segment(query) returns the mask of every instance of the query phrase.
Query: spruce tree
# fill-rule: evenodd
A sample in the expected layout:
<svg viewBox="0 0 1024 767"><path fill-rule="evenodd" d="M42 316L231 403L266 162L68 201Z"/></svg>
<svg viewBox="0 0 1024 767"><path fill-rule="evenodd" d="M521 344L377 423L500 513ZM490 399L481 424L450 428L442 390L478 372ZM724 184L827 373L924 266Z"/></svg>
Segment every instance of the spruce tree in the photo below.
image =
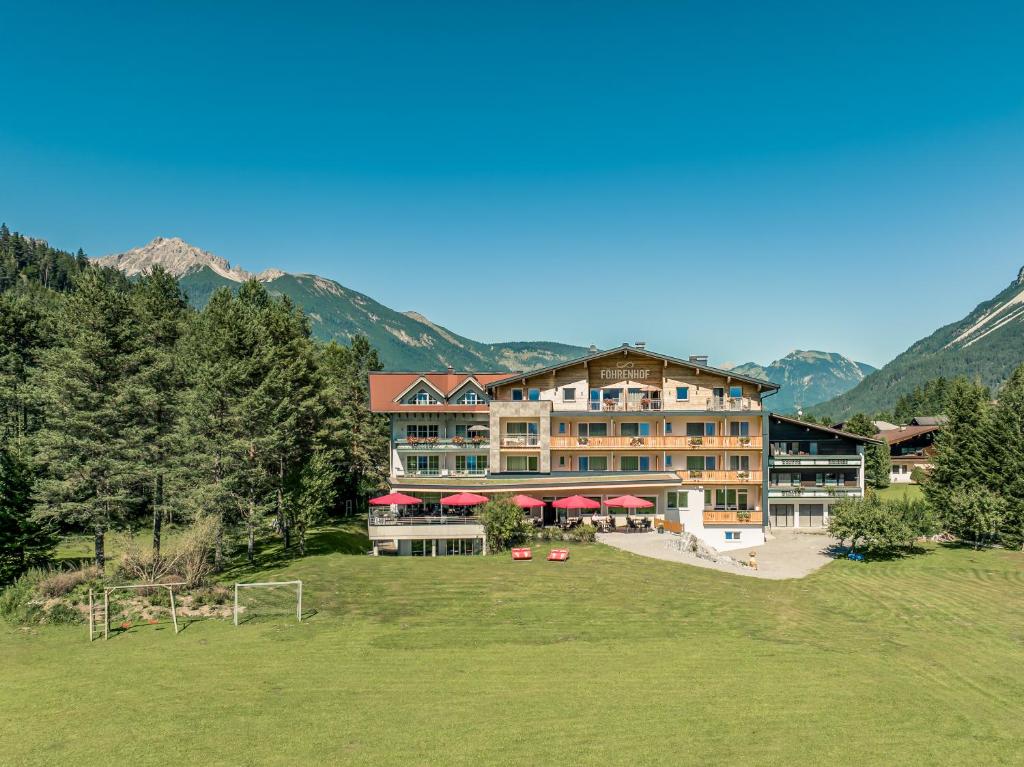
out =
<svg viewBox="0 0 1024 767"><path fill-rule="evenodd" d="M1024 550L1024 364L1015 370L999 393L998 404L991 410L986 438L985 451L989 459L985 471L986 484L989 489L1002 495L1006 504L1000 535L1004 545Z"/></svg>
<svg viewBox="0 0 1024 767"><path fill-rule="evenodd" d="M139 280L132 290L132 304L139 330L138 358L133 363L135 374L131 381L132 388L135 437L144 456L142 478L144 483L142 494L148 498L151 512L153 551L159 556L163 520L168 511L165 507L168 484L167 480L175 455L175 430L184 384L178 346L186 317L187 303L175 278L159 266Z"/></svg>
<svg viewBox="0 0 1024 767"><path fill-rule="evenodd" d="M948 519L950 495L955 491L973 486L984 485L987 479L986 467L989 459L987 449L988 392L983 386L958 378L949 385L946 407L947 421L935 441L935 452L932 462L932 468L923 487L926 497L941 518Z"/></svg>
<svg viewBox="0 0 1024 767"><path fill-rule="evenodd" d="M78 278L76 288L64 301L56 321L54 345L42 352L32 378L33 389L45 422L32 439L42 476L36 487L42 515L65 524L81 524L93 532L96 564L102 569L105 561L104 544L106 532L122 521L139 500L135 492L143 458L132 430L134 397L129 384L137 349L138 330L129 302L127 281L108 271L88 270Z"/></svg>
<svg viewBox="0 0 1024 767"><path fill-rule="evenodd" d="M57 540L55 532L51 525L34 517L31 494L34 480L32 469L25 455L12 445L0 447L0 586L10 583L28 568L44 564L50 557Z"/></svg>
<svg viewBox="0 0 1024 767"><path fill-rule="evenodd" d="M890 448L883 440L881 444L870 444L865 447L865 481L868 486L878 489L888 487L890 483L891 467ZM868 437L874 437L877 431L870 418L864 414L856 414L845 423L845 430L853 434Z"/></svg>

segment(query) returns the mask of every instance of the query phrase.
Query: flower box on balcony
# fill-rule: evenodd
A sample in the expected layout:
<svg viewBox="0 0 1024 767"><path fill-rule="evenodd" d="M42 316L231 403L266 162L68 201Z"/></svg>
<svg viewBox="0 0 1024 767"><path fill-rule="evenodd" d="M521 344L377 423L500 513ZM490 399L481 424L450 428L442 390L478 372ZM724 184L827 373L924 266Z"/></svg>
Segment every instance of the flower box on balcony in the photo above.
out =
<svg viewBox="0 0 1024 767"><path fill-rule="evenodd" d="M461 446L465 445L466 441L465 437L459 435L455 435L451 440L452 444L456 446Z"/></svg>
<svg viewBox="0 0 1024 767"><path fill-rule="evenodd" d="M750 437L739 437L738 443L742 446L748 446L751 442L751 441Z"/></svg>
<svg viewBox="0 0 1024 767"><path fill-rule="evenodd" d="M703 445L703 437L690 437L688 441L689 446L694 447Z"/></svg>

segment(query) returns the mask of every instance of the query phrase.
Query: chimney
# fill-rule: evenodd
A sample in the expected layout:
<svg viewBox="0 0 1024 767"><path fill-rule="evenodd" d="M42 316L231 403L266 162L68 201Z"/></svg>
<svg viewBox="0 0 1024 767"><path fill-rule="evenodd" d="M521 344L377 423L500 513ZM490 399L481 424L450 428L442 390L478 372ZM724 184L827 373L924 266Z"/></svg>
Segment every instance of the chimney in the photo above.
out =
<svg viewBox="0 0 1024 767"><path fill-rule="evenodd" d="M597 353L598 349L596 345L592 344L591 343L588 350L590 354L592 354Z"/></svg>
<svg viewBox="0 0 1024 767"><path fill-rule="evenodd" d="M646 342L644 341L636 341L634 344L635 348L640 350L644 350L646 346Z"/></svg>
<svg viewBox="0 0 1024 767"><path fill-rule="evenodd" d="M706 366L708 365L708 355L690 355L688 359L692 363L697 365Z"/></svg>
<svg viewBox="0 0 1024 767"><path fill-rule="evenodd" d="M449 364L447 367L447 372L450 376L454 373L454 369L453 366Z"/></svg>

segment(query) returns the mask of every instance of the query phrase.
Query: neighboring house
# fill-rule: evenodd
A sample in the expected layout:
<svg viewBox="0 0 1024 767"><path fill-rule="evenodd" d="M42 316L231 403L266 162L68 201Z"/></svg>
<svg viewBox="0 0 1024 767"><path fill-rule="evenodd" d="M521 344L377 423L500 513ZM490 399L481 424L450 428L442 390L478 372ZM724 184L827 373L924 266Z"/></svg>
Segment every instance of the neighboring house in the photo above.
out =
<svg viewBox="0 0 1024 767"><path fill-rule="evenodd" d="M864 497L865 446L879 442L867 437L773 413L769 420L769 436L770 446L768 495L771 527L818 528L827 526L830 508L836 501L850 497Z"/></svg>
<svg viewBox="0 0 1024 767"><path fill-rule="evenodd" d="M874 438L885 441L889 446L892 465L890 481L895 484L905 484L912 483L912 473L917 467L927 472L931 467L931 460L934 453L934 442L945 421L945 416L913 418L908 425L880 431Z"/></svg>
<svg viewBox="0 0 1024 767"><path fill-rule="evenodd" d="M371 410L391 415L391 489L425 501L411 523L394 514L371 514L370 535L376 550L385 544L403 554L478 553L481 535L471 518L459 521L460 529L449 533L437 513L442 495L464 491L487 495L524 493L545 503L533 513L538 524L555 524L579 512L556 509L552 504L559 498L580 494L601 503L597 515L612 515L624 527L627 514L604 505L612 496L635 495L651 502L651 507L630 512L631 516L648 515L654 524L679 525L721 550L762 544L767 523L767 424L760 400L779 386L708 366L706 357L676 358L625 345L538 370L518 374L426 373L370 373Z"/></svg>

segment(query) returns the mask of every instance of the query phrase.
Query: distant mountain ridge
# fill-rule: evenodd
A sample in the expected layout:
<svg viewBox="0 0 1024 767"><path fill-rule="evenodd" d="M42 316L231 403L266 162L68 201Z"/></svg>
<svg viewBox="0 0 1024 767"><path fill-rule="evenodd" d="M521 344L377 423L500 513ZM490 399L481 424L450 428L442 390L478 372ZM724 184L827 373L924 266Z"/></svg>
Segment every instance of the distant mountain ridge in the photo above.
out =
<svg viewBox="0 0 1024 767"><path fill-rule="evenodd" d="M1015 280L991 299L981 303L963 319L940 328L929 336L914 343L904 352L849 391L814 408L816 413L841 420L859 411L870 414L892 409L898 398L929 381L941 377L950 378L963 375L994 388L1006 380L1015 367L1024 362L1024 268L1020 269Z"/></svg>
<svg viewBox="0 0 1024 767"><path fill-rule="evenodd" d="M837 353L809 350L795 350L784 357L765 366L750 362L730 368L735 372L782 385L781 390L766 401L771 410L784 413L796 412L834 397L854 387L876 369L867 363L857 362Z"/></svg>
<svg viewBox="0 0 1024 767"><path fill-rule="evenodd" d="M223 286L235 289L248 278L263 282L271 294L287 296L305 311L310 320L314 336L325 341L335 340L346 343L356 334L365 334L377 350L387 370L438 370L450 365L460 370L495 371L523 370L549 365L587 354L587 348L553 342L525 341L488 344L466 338L432 322L418 312L397 312L365 295L349 289L333 280L310 274L291 274L278 269L268 269L255 274L175 237L158 237L144 246L94 260L98 265L116 268L129 276L138 275L158 264L177 277L191 304L199 308L203 307L215 291Z"/></svg>

